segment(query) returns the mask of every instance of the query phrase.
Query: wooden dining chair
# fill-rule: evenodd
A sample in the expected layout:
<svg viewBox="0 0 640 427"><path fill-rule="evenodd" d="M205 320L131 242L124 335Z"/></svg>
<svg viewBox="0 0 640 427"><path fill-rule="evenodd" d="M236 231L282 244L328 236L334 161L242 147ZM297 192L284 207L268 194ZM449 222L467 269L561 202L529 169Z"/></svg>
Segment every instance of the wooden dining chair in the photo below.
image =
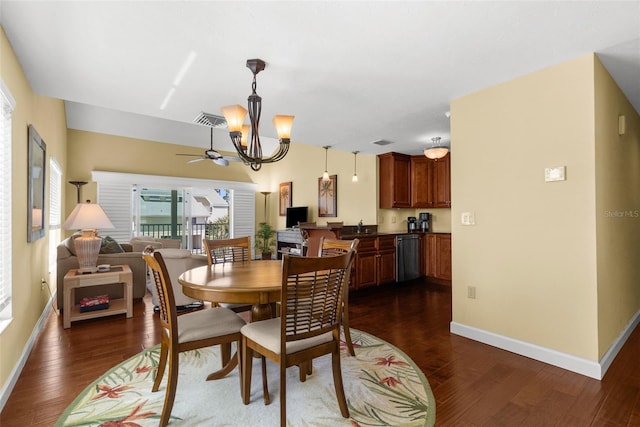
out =
<svg viewBox="0 0 640 427"><path fill-rule="evenodd" d="M331 354L333 379L336 395L342 416L349 417L349 412L343 387L340 357L340 334L341 306L349 270L354 254L352 250L344 254L328 257L302 257L283 255L281 301L282 311L280 317L246 324L241 330L242 340L243 403L248 404L250 399L252 364L254 351L280 365L280 426L286 426L286 369L291 366L303 364L325 354ZM263 389L265 404L270 402L267 385L266 371L263 367Z"/></svg>
<svg viewBox="0 0 640 427"><path fill-rule="evenodd" d="M341 254L353 249L356 253L359 243L359 239L348 240L332 239L326 238L322 235L320 242L318 256L331 256ZM349 285L351 278L351 272L354 268L350 268L348 273L347 284L344 289L342 308L342 326L344 331L345 341L350 355L355 357L355 353L350 333L348 305L349 293Z"/></svg>
<svg viewBox="0 0 640 427"><path fill-rule="evenodd" d="M251 262L251 240L249 236L242 237L225 239L203 239L203 241L208 261L208 265L236 262ZM247 304L216 303L216 305L223 306L237 312L251 311L253 305Z"/></svg>
<svg viewBox="0 0 640 427"><path fill-rule="evenodd" d="M217 379L227 374L237 365L241 366L241 336L240 329L246 323L241 317L227 308L217 307L206 309L177 316L175 301L172 284L162 254L158 252L143 254L144 258L151 271L159 302L159 315L162 328L160 357L152 391L158 391L168 362L169 367L165 398L159 426L166 426L169 421L176 394L179 365L179 353L195 349L216 345L220 345L223 364L222 369L211 375L206 379ZM232 342L236 342L237 348L237 356L229 357ZM240 383L242 386L242 374L240 370Z"/></svg>

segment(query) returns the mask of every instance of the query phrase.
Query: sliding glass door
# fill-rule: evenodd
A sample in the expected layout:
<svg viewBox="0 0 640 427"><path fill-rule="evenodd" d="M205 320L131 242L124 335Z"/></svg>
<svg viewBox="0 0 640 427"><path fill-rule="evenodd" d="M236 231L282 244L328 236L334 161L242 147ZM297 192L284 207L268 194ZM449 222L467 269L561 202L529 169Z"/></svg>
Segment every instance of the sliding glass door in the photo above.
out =
<svg viewBox="0 0 640 427"><path fill-rule="evenodd" d="M100 234L110 235L118 241L125 242L136 236L179 239L183 248L187 248L197 253L202 251L202 240L249 236L254 239L255 213L255 184L226 181L204 180L173 177L166 177L93 171L92 177L98 184L98 200L116 228L104 231Z"/></svg>

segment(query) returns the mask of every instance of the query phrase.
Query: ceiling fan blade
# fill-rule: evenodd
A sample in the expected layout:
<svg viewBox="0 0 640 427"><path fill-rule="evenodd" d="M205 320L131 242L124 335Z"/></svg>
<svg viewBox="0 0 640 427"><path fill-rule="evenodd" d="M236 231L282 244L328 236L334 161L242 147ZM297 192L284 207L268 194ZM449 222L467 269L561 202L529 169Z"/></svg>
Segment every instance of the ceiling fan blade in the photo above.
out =
<svg viewBox="0 0 640 427"><path fill-rule="evenodd" d="M218 165L223 166L228 166L229 163L225 158L221 157L220 158L212 159L213 162Z"/></svg>
<svg viewBox="0 0 640 427"><path fill-rule="evenodd" d="M242 159L238 157L234 156L224 156L225 159L232 162L242 162Z"/></svg>
<svg viewBox="0 0 640 427"><path fill-rule="evenodd" d="M175 155L182 156L188 156L195 157L199 157L202 155L196 154L190 154L182 153L178 153Z"/></svg>
<svg viewBox="0 0 640 427"><path fill-rule="evenodd" d="M201 161L207 159L203 157L199 157L201 158L194 159L187 162L188 163L193 163Z"/></svg>

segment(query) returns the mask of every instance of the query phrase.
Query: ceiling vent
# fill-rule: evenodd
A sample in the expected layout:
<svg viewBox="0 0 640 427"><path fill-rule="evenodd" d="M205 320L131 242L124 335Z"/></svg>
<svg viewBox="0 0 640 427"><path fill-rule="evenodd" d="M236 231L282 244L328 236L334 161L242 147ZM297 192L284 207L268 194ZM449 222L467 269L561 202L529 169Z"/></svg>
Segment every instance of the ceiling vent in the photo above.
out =
<svg viewBox="0 0 640 427"><path fill-rule="evenodd" d="M195 123L206 126L214 128L226 128L227 124L224 117L204 112L202 112L192 121Z"/></svg>
<svg viewBox="0 0 640 427"><path fill-rule="evenodd" d="M386 140L382 139L377 140L371 141L371 145L372 144L380 146L385 146L394 143L391 141Z"/></svg>

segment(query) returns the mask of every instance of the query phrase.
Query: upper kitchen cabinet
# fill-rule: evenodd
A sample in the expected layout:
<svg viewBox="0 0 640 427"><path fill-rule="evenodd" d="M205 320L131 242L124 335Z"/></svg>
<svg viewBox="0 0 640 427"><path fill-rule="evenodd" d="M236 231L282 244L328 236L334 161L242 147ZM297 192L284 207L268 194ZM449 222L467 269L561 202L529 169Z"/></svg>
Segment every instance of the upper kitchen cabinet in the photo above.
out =
<svg viewBox="0 0 640 427"><path fill-rule="evenodd" d="M419 208L434 207L434 193L433 189L434 185L433 170L434 161L424 156L411 156L411 199L412 207Z"/></svg>
<svg viewBox="0 0 640 427"><path fill-rule="evenodd" d="M393 152L379 155L379 204L380 208L407 208L412 207L411 200L411 156Z"/></svg>
<svg viewBox="0 0 640 427"><path fill-rule="evenodd" d="M433 163L433 203L432 207L441 208L451 208L451 202L450 171L450 153L443 158L436 160L431 160Z"/></svg>
<svg viewBox="0 0 640 427"><path fill-rule="evenodd" d="M441 159L431 160L422 155L412 156L396 153L386 153L379 156L380 208L451 208L450 175L450 153Z"/></svg>

